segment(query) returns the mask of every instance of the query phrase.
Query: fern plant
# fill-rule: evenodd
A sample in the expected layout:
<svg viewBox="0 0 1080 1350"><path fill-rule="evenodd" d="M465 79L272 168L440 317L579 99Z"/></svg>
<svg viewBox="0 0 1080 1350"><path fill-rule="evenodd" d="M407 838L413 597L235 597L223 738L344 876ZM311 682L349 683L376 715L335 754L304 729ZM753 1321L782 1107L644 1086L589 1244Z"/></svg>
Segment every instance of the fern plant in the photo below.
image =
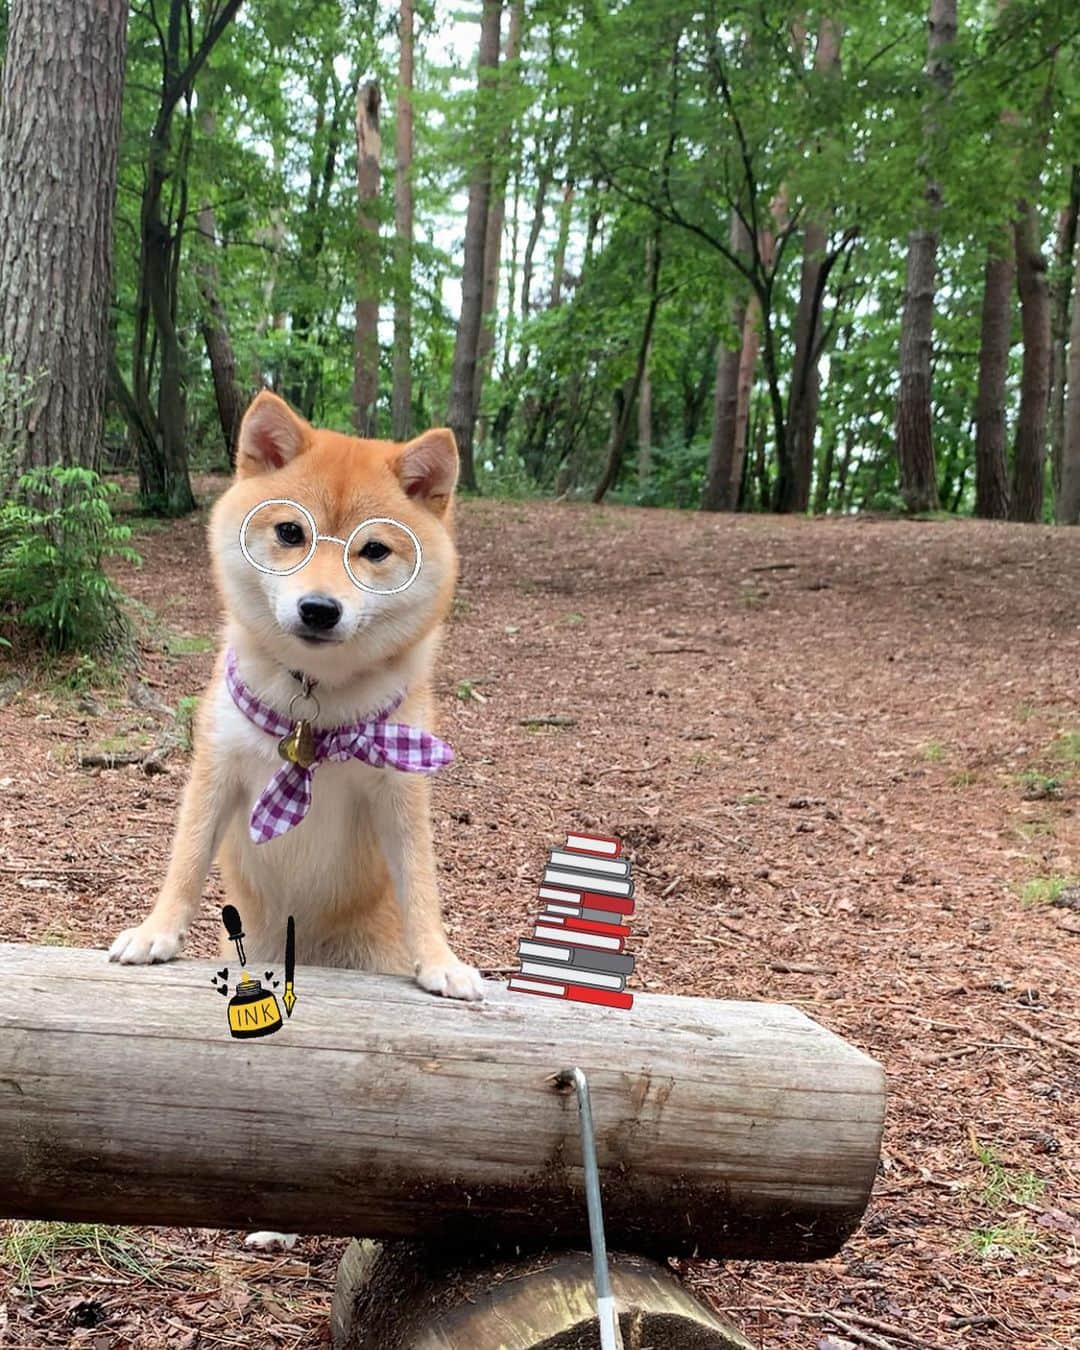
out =
<svg viewBox="0 0 1080 1350"><path fill-rule="evenodd" d="M131 530L114 522L109 501L119 490L87 467L51 465L32 468L18 478L13 494L0 505L0 626L27 632L52 652L93 651L117 645L126 632L118 591L104 571L104 561L115 557L138 565L140 558L127 544Z"/></svg>

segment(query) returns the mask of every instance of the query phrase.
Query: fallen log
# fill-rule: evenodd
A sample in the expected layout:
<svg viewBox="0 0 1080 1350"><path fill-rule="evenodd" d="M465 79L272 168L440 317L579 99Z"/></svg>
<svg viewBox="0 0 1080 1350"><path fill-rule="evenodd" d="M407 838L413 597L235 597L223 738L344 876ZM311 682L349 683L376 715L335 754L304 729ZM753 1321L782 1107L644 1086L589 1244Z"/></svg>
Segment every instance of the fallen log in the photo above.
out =
<svg viewBox="0 0 1080 1350"><path fill-rule="evenodd" d="M884 1105L883 1073L876 1063L790 1006L638 994L629 1012L516 995L489 983L486 1003L470 1005L432 998L406 979L302 967L296 973L297 1008L277 1033L253 1041L230 1038L225 1001L213 995L214 964L198 960L138 968L110 965L101 952L2 944L0 958L0 1217L247 1228L431 1240L477 1248L497 1242L579 1248L588 1242L576 1105L554 1082L560 1068L582 1066L591 1089L609 1245L646 1254L808 1260L833 1254L859 1221L877 1166Z"/></svg>
<svg viewBox="0 0 1080 1350"><path fill-rule="evenodd" d="M339 1264L331 1315L333 1350L523 1350L578 1350L599 1345L591 1257L585 1253L545 1252L496 1264L463 1261L411 1242L381 1244L367 1240L351 1242ZM612 1254L609 1273L625 1350L754 1350L751 1342L689 1294L668 1267L634 1255Z"/></svg>

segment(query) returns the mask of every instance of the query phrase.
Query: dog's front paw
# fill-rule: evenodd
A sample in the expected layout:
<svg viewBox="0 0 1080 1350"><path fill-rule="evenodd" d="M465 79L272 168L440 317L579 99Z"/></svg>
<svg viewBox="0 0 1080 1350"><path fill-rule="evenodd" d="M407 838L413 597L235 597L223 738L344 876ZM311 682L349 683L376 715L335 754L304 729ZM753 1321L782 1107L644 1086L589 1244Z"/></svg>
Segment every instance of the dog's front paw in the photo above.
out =
<svg viewBox="0 0 1080 1350"><path fill-rule="evenodd" d="M126 964L146 964L169 961L178 955L183 944L184 934L174 929L164 929L147 919L142 925L123 931L113 943L108 954L110 961Z"/></svg>
<svg viewBox="0 0 1080 1350"><path fill-rule="evenodd" d="M421 988L441 996L471 1001L483 999L483 985L477 970L449 954L446 958L426 963L418 963L416 979Z"/></svg>

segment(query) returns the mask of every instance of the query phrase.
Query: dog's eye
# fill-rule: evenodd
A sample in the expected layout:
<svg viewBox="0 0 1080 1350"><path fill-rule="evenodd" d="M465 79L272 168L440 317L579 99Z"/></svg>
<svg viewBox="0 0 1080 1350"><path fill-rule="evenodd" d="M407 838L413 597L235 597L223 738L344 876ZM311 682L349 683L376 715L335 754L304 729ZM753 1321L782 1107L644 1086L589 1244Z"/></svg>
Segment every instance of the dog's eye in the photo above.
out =
<svg viewBox="0 0 1080 1350"><path fill-rule="evenodd" d="M287 521L276 524L275 530L278 541L286 547L296 547L304 544L304 529L294 521Z"/></svg>
<svg viewBox="0 0 1080 1350"><path fill-rule="evenodd" d="M379 562L389 555L391 551L389 547L377 540L368 540L359 551L359 556L373 562Z"/></svg>

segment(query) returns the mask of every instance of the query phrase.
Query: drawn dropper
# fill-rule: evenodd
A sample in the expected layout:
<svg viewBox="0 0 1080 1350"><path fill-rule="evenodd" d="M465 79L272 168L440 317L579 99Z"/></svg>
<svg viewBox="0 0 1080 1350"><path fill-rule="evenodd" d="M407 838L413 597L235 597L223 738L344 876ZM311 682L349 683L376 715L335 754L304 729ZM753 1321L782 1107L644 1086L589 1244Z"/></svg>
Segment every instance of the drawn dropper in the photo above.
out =
<svg viewBox="0 0 1080 1350"><path fill-rule="evenodd" d="M242 930L242 921L238 911L233 905L225 905L222 910L222 920L230 938L236 945L238 959L242 970L246 965L246 957L243 945L244 934Z"/></svg>

